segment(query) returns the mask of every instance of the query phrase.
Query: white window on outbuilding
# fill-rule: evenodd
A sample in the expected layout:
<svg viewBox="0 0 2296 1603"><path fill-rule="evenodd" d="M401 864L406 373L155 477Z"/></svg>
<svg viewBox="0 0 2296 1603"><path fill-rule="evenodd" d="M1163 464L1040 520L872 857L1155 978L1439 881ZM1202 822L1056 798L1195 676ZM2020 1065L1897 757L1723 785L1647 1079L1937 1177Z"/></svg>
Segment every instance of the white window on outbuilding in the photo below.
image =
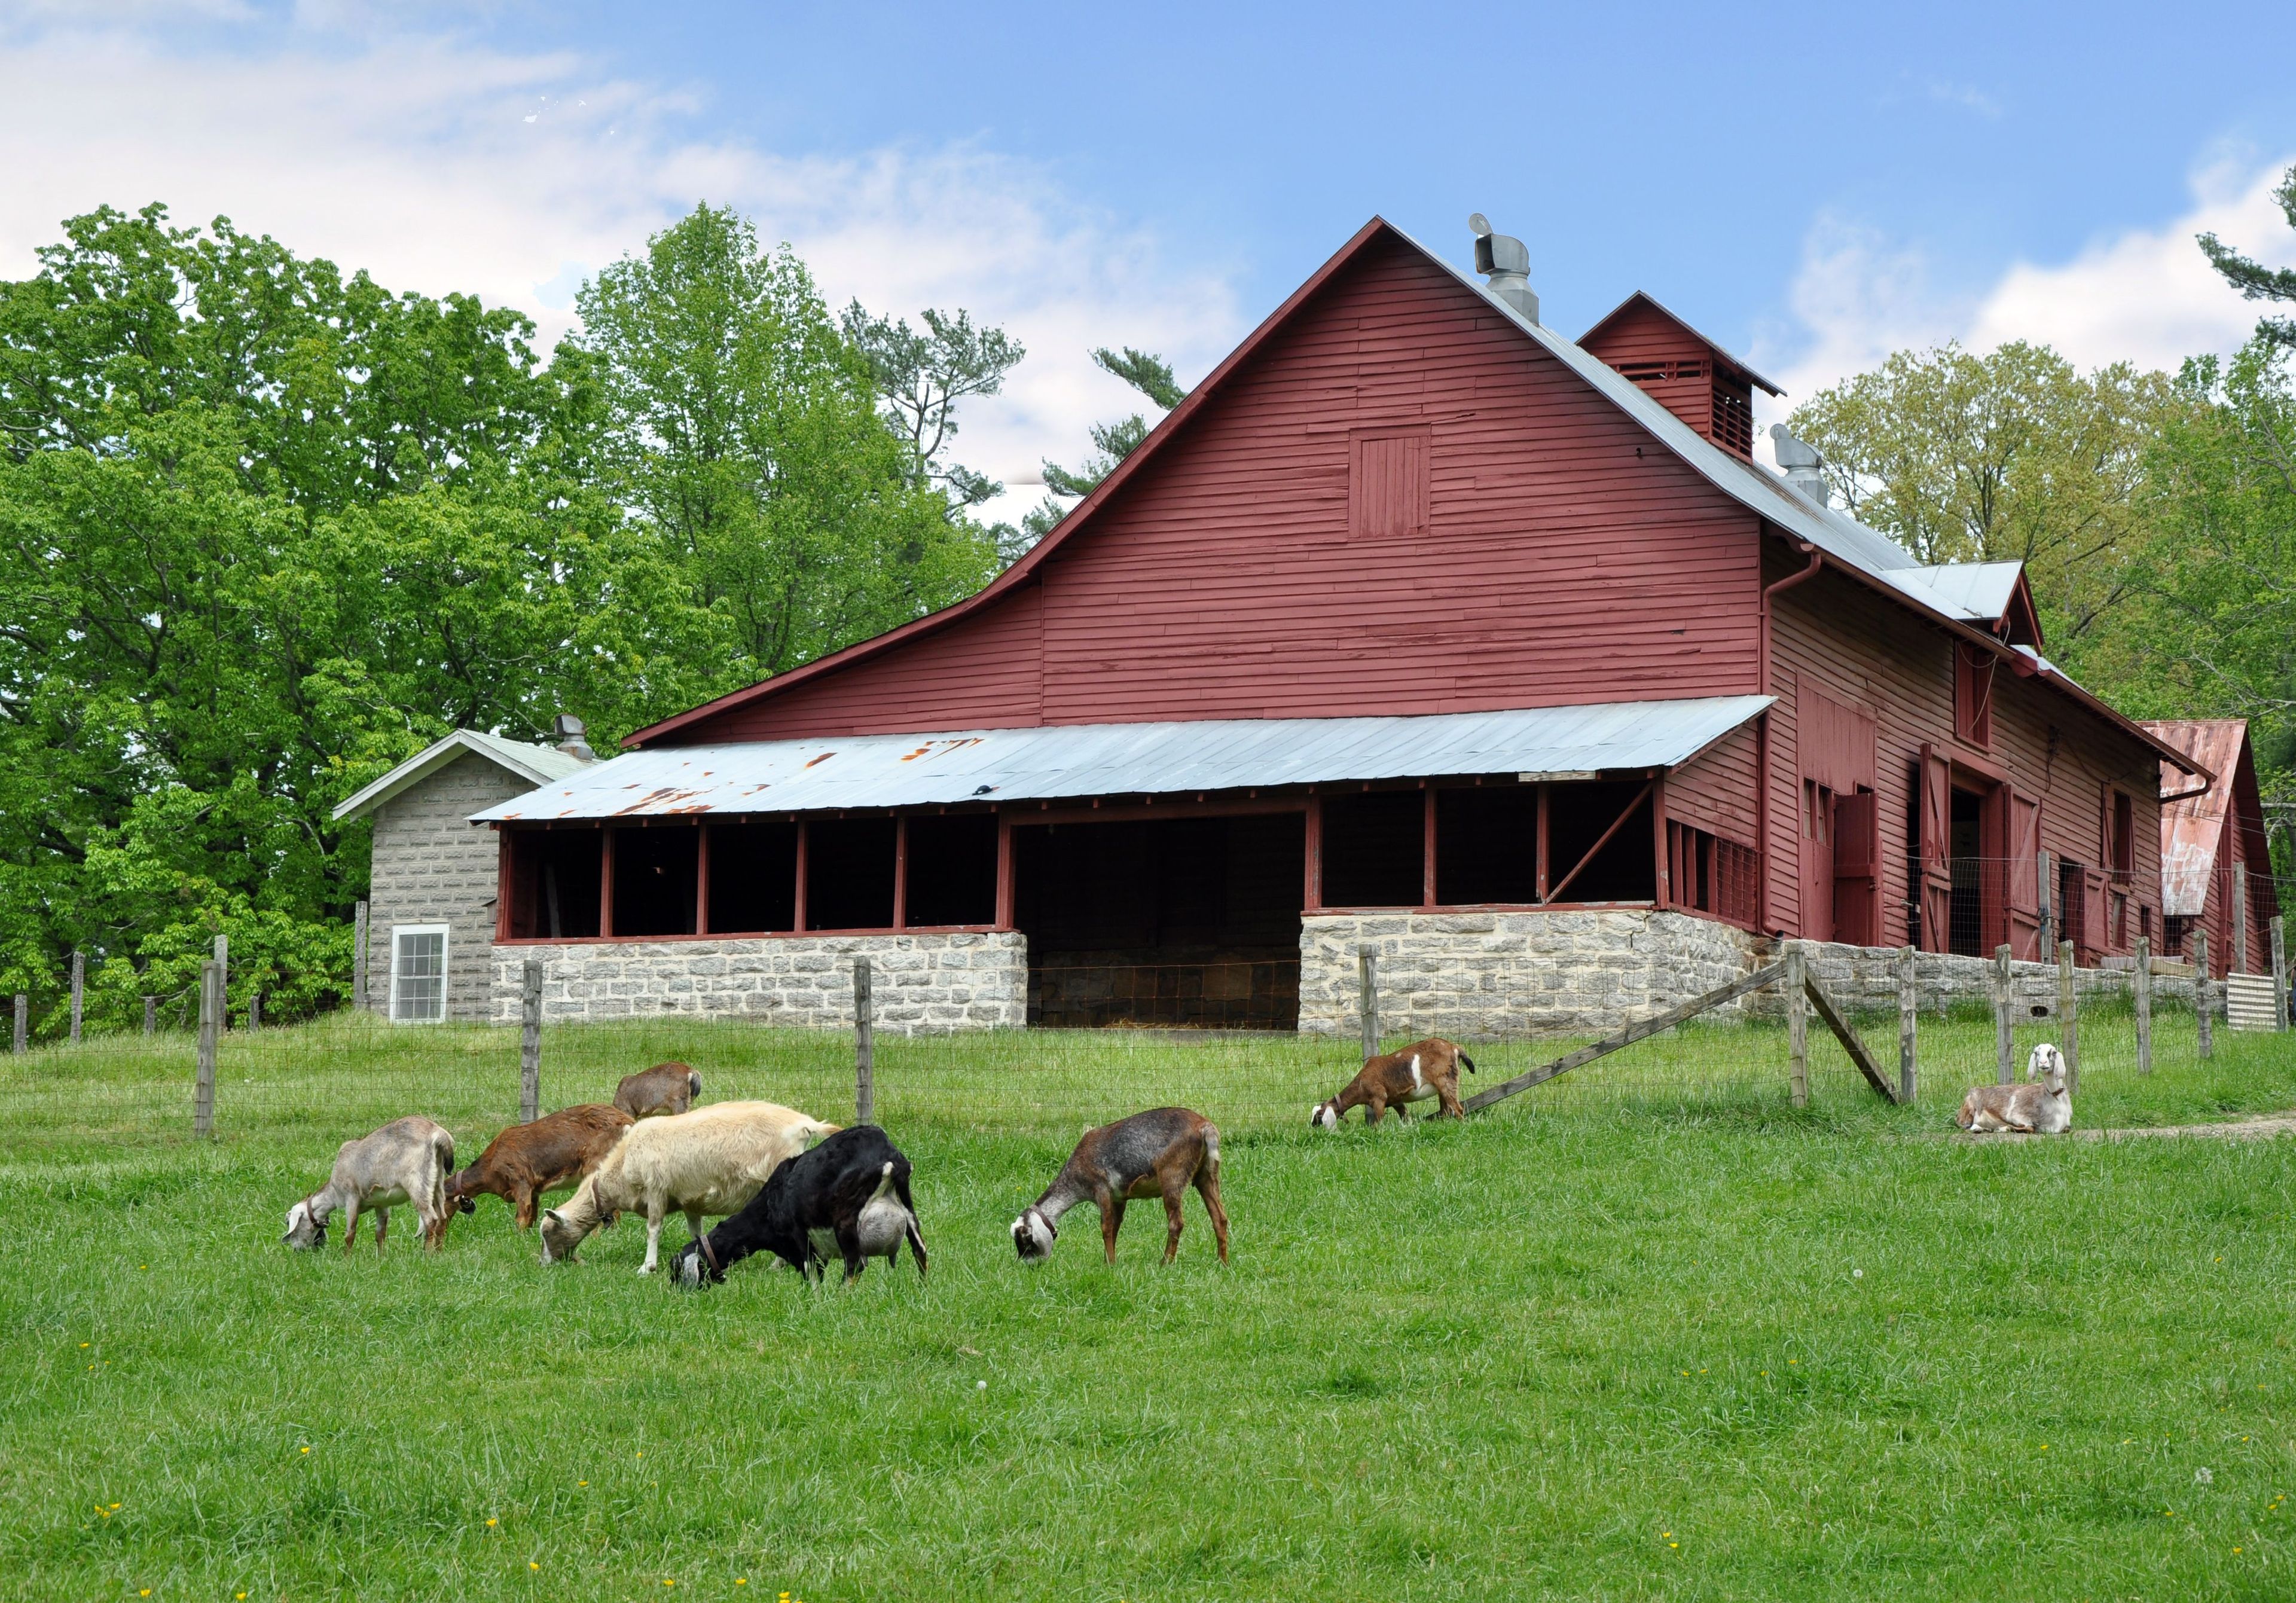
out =
<svg viewBox="0 0 2296 1603"><path fill-rule="evenodd" d="M390 1016L392 1022L438 1022L445 1019L448 926L442 924L392 926Z"/></svg>

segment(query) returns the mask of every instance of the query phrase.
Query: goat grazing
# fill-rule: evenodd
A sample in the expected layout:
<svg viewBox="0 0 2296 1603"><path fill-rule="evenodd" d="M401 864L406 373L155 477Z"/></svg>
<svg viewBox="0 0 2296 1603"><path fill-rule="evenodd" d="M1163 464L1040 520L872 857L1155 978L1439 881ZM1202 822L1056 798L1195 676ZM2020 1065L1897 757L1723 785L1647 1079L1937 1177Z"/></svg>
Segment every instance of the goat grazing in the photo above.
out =
<svg viewBox="0 0 2296 1603"><path fill-rule="evenodd" d="M581 1242L603 1223L624 1211L643 1212L647 1220L647 1246L640 1273L652 1273L656 1266L663 1217L673 1206L685 1213L691 1234L700 1236L703 1216L732 1215L756 1196L774 1169L838 1128L778 1105L759 1101L732 1101L634 1124L562 1206L544 1211L541 1219L542 1259L545 1264L571 1258Z"/></svg>
<svg viewBox="0 0 2296 1603"><path fill-rule="evenodd" d="M2072 1113L2062 1055L2052 1043L2037 1044L2029 1060L2028 1073L2034 1077L2021 1084L1980 1086L1970 1090L1956 1113L1955 1121L1963 1130L1976 1133L2013 1132L2030 1133L2061 1133L2071 1129Z"/></svg>
<svg viewBox="0 0 2296 1603"><path fill-rule="evenodd" d="M1311 1114L1311 1125L1335 1130L1345 1112L1357 1106L1366 1107L1366 1123L1374 1125L1390 1107L1399 1118L1407 1118L1405 1104L1433 1098L1439 1100L1439 1116L1464 1117L1457 1092L1458 1068L1474 1072L1475 1066L1461 1047L1443 1038L1431 1037L1398 1051L1368 1059L1356 1076L1339 1094L1316 1106Z"/></svg>
<svg viewBox="0 0 2296 1603"><path fill-rule="evenodd" d="M877 1126L865 1125L839 1131L775 1170L757 1196L717 1228L686 1244L675 1263L678 1283L690 1288L723 1281L726 1270L755 1252L768 1250L808 1276L820 1277L832 1250L843 1258L848 1283L861 1274L867 1257L882 1256L893 1264L905 1240L911 1246L921 1280L927 1271L927 1254L909 1191L910 1163Z"/></svg>
<svg viewBox="0 0 2296 1603"><path fill-rule="evenodd" d="M327 1185L299 1201L287 1212L284 1243L300 1251L324 1248L329 1220L339 1208L347 1215L344 1252L351 1251L362 1209L372 1210L375 1217L374 1240L379 1255L384 1248L390 1207L412 1204L419 1215L426 1249L436 1251L444 1245L451 1212L446 1198L447 1178L454 1166L454 1142L449 1132L429 1118L414 1116L398 1119L359 1139L343 1143L338 1150Z"/></svg>
<svg viewBox="0 0 2296 1603"><path fill-rule="evenodd" d="M451 1176L447 1187L447 1204L463 1213L474 1213L476 1196L496 1194L514 1208L517 1229L524 1231L534 1225L540 1198L547 1191L576 1185L601 1163L634 1122L633 1116L619 1108L593 1104L568 1108L501 1132L474 1163Z"/></svg>
<svg viewBox="0 0 2296 1603"><path fill-rule="evenodd" d="M1029 1264L1047 1258L1057 1236L1057 1222L1074 1206L1089 1199L1099 1208L1107 1261L1112 1265L1127 1200L1161 1196L1167 1215L1168 1232L1162 1262L1173 1262L1183 1230L1182 1202L1191 1182L1200 1192L1215 1231L1220 1262L1228 1261L1229 1231L1219 1189L1219 1133L1205 1116L1185 1108L1162 1107L1086 1133L1050 1187L1013 1223L1012 1234L1020 1257Z"/></svg>
<svg viewBox="0 0 2296 1603"><path fill-rule="evenodd" d="M685 1063L673 1061L624 1077L618 1084L613 1105L635 1119L654 1115L679 1115L687 1112L701 1092L701 1075Z"/></svg>

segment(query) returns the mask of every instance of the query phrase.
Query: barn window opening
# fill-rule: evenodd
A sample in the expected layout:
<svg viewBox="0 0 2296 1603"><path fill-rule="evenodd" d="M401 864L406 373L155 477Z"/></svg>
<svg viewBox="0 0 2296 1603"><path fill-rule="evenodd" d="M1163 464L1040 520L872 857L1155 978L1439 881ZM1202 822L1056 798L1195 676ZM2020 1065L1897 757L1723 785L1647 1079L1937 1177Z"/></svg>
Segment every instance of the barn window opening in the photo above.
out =
<svg viewBox="0 0 2296 1603"><path fill-rule="evenodd" d="M555 830L514 829L504 830L503 849L509 856L507 934L519 939L572 939L595 937L600 931L603 830L596 829Z"/></svg>
<svg viewBox="0 0 2296 1603"><path fill-rule="evenodd" d="M996 917L998 824L993 814L915 816L907 822L905 922L909 928L993 924Z"/></svg>
<svg viewBox="0 0 2296 1603"><path fill-rule="evenodd" d="M2106 857L2115 879L2124 885L2130 883L2134 878L2136 836L2134 822L2134 797L2126 792L2112 789L2108 793L2108 811L2107 838L2104 843Z"/></svg>
<svg viewBox="0 0 2296 1603"><path fill-rule="evenodd" d="M694 934L699 863L699 829L689 825L651 828L623 828L613 830L611 936L636 937Z"/></svg>
<svg viewBox="0 0 2296 1603"><path fill-rule="evenodd" d="M708 924L711 934L755 934L785 932L794 929L795 912L797 825L792 822L712 822L707 825L709 851Z"/></svg>
<svg viewBox="0 0 2296 1603"><path fill-rule="evenodd" d="M1430 435L1424 429L1411 431L1358 436L1352 442L1349 495L1349 533L1358 538L1398 538L1423 533L1428 522Z"/></svg>
<svg viewBox="0 0 2296 1603"><path fill-rule="evenodd" d="M1758 918L1757 855L1751 848L1683 822L1670 820L1668 824L1669 874L1671 901L1676 906L1707 913L1751 928Z"/></svg>
<svg viewBox="0 0 2296 1603"><path fill-rule="evenodd" d="M1951 789L1949 845L1951 885L1948 950L1960 955L1977 957L1989 956L1984 933L1983 797L1957 787Z"/></svg>
<svg viewBox="0 0 2296 1603"><path fill-rule="evenodd" d="M1656 897L1657 855L1653 830L1652 787L1645 781L1630 780L1558 783L1548 787L1548 900L1569 903L1646 902Z"/></svg>
<svg viewBox="0 0 2296 1603"><path fill-rule="evenodd" d="M1975 747L1989 748L1992 743L1992 694L1996 658L1984 648L1964 642L1956 645L1956 733L1959 739Z"/></svg>
<svg viewBox="0 0 2296 1603"><path fill-rule="evenodd" d="M1538 789L1531 785L1437 790L1437 903L1447 905L1528 904L1538 902Z"/></svg>
<svg viewBox="0 0 2296 1603"><path fill-rule="evenodd" d="M1329 907L1419 906L1424 901L1425 793L1411 789L1333 795L1324 801L1322 829L1323 901Z"/></svg>
<svg viewBox="0 0 2296 1603"><path fill-rule="evenodd" d="M1712 388L1712 438L1717 444L1742 456L1751 456L1753 438L1753 426L1751 385L1717 374Z"/></svg>
<svg viewBox="0 0 2296 1603"><path fill-rule="evenodd" d="M1303 815L1291 813L1160 821L1015 827L1015 924L1025 935L1029 965L1029 1021L1033 1026L1078 1027L1144 1024L1291 1030L1297 1027L1305 841Z"/></svg>
<svg viewBox="0 0 2296 1603"><path fill-rule="evenodd" d="M886 929L893 925L897 823L890 815L857 818L816 819L808 823L806 851L807 898L806 928L817 930Z"/></svg>

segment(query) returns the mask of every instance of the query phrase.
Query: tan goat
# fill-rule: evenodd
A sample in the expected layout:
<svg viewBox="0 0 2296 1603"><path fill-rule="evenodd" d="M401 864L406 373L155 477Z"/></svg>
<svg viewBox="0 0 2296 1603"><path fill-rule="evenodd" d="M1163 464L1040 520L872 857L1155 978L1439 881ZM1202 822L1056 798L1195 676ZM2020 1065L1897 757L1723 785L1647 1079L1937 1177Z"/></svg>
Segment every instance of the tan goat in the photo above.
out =
<svg viewBox="0 0 2296 1603"><path fill-rule="evenodd" d="M1444 1038L1430 1037L1393 1052L1369 1059L1349 1085L1334 1097L1316 1105L1311 1114L1311 1125L1335 1130L1345 1112L1357 1106L1366 1107L1366 1124L1376 1125L1386 1109L1392 1108L1399 1118L1407 1117L1405 1104L1433 1098L1439 1101L1439 1116L1464 1116L1457 1092L1458 1067L1475 1073L1475 1066L1461 1047Z"/></svg>

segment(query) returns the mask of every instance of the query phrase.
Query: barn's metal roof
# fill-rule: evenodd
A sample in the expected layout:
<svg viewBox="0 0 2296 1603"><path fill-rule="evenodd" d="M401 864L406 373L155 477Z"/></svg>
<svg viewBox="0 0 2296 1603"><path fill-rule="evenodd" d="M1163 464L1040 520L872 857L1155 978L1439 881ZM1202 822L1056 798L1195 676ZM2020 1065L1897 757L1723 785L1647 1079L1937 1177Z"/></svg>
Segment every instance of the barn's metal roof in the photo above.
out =
<svg viewBox="0 0 2296 1603"><path fill-rule="evenodd" d="M2021 561L2005 561L1939 564L1889 572L1884 577L1894 585L1924 586L1937 598L1937 605L1965 621L1989 626L2000 619L2007 610L2024 566Z"/></svg>
<svg viewBox="0 0 2296 1603"><path fill-rule="evenodd" d="M2177 797L2161 804L2161 870L2164 915L2197 918L2205 912L2209 887L2234 806L2233 792L2248 724L2243 719L2148 721L2147 730L2185 752L2216 777L2205 789L2196 789L2190 780L2163 762L2161 773L2161 793Z"/></svg>
<svg viewBox="0 0 2296 1603"><path fill-rule="evenodd" d="M364 816L467 753L477 755L534 785L545 784L586 766L583 761L554 748L517 741L483 732L458 729L389 771L338 806L332 815L338 821Z"/></svg>
<svg viewBox="0 0 2296 1603"><path fill-rule="evenodd" d="M1226 790L1323 782L1495 773L1582 776L1676 766L1762 712L1773 698L1742 696L1443 715L1058 725L639 749L473 815L472 822L568 820L693 814L777 813Z"/></svg>

